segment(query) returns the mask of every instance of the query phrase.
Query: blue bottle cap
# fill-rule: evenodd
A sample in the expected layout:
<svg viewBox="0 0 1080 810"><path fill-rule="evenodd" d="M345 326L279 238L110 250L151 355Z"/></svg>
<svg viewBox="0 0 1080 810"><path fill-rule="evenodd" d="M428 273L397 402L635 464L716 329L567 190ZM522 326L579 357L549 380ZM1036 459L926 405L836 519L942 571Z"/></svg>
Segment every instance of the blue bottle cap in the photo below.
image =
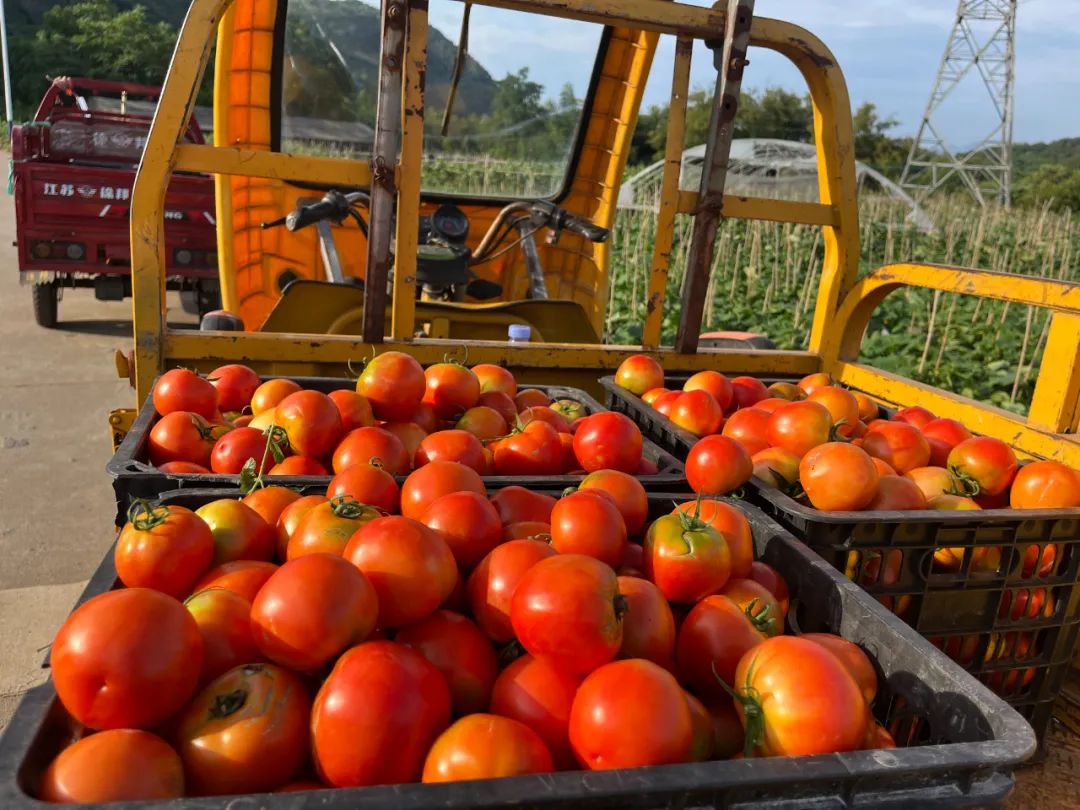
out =
<svg viewBox="0 0 1080 810"><path fill-rule="evenodd" d="M528 341L531 336L531 327L527 324L511 324L508 328L508 336L511 341Z"/></svg>

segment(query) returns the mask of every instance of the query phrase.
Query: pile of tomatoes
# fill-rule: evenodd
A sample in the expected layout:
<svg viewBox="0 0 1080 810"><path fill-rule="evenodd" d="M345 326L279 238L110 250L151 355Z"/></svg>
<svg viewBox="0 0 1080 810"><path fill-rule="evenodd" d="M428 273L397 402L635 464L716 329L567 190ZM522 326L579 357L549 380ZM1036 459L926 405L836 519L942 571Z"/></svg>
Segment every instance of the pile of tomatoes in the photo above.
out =
<svg viewBox="0 0 1080 810"><path fill-rule="evenodd" d="M750 527L742 511L717 499L685 503L651 521L648 496L639 480L621 470L597 470L559 498L513 485L490 493L475 468L453 461L433 460L411 473L400 486L385 468L366 463L316 496L273 485L190 509L135 502L115 548L116 570L125 587L94 597L71 614L52 644L51 665L57 694L81 732L49 765L38 791L45 800L90 802L478 779L562 770L623 768L741 756L798 755L891 746L891 738L868 711L878 686L873 665L858 645L829 634L783 635L788 589L778 571L754 559Z"/></svg>
<svg viewBox="0 0 1080 810"><path fill-rule="evenodd" d="M1080 507L1080 473L1060 462L1045 460L1021 464L1012 449L998 438L976 436L957 420L937 417L921 406L903 408L884 420L878 404L865 395L836 386L826 373L812 374L795 383L780 382L767 386L751 376L729 380L717 371L702 371L690 377L680 392L665 389L663 368L651 357L635 354L620 365L615 382L636 395L681 428L699 438L687 456L686 471L690 486L698 493L725 494L738 488L753 476L763 486L781 489L818 509L828 511L973 510L992 508L1037 509Z"/></svg>
<svg viewBox="0 0 1080 810"><path fill-rule="evenodd" d="M399 476L434 460L459 462L483 475L542 476L612 469L638 474L656 473L656 464L642 456L643 439L637 426L623 415L602 412L589 415L582 403L567 399L552 402L540 389L519 389L513 375L503 367L482 364L470 368L450 361L424 368L410 355L390 350L367 363L353 389L334 390L328 394L303 388L293 380L279 378L262 381L250 367L234 364L220 367L204 378L184 368L167 371L155 384L152 397L159 418L148 436L149 461L160 469L173 474L209 473L244 474L248 477L340 474L375 457L387 472Z"/></svg>

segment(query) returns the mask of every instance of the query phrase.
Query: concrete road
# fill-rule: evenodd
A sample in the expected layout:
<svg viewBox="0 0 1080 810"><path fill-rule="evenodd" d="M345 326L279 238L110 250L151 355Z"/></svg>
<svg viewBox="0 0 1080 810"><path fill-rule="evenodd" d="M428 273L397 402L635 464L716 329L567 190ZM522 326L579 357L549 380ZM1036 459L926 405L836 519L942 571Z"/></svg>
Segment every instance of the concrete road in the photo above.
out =
<svg viewBox="0 0 1080 810"><path fill-rule="evenodd" d="M97 302L91 290L67 290L59 306L59 329L40 329L33 320L30 289L19 285L12 197L0 199L0 446L0 730L5 726L22 692L44 679L40 665L50 640L114 538L115 502L105 465L112 453L107 419L111 408L134 406L134 392L125 380L118 380L112 359L115 348L131 348L131 302ZM181 312L177 296L170 294L170 320L194 324L194 319Z"/></svg>

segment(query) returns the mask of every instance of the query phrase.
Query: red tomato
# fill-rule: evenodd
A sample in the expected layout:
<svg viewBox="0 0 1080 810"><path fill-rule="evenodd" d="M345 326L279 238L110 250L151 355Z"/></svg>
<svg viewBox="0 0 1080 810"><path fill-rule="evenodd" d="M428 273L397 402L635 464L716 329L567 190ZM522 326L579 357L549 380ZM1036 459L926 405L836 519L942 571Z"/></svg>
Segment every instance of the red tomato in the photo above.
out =
<svg viewBox="0 0 1080 810"><path fill-rule="evenodd" d="M770 384L767 388L767 393L771 399L777 398L788 401L792 401L801 400L806 398L806 393L795 384L787 382L778 382Z"/></svg>
<svg viewBox="0 0 1080 810"><path fill-rule="evenodd" d="M932 466L915 468L905 473L904 477L915 483L927 500L942 494L956 494L961 491L962 486L957 478L945 468Z"/></svg>
<svg viewBox="0 0 1080 810"><path fill-rule="evenodd" d="M728 581L731 571L731 554L724 536L706 522L687 512L678 512L658 518L649 528L644 541L644 562L646 575L670 601L691 604L719 590Z"/></svg>
<svg viewBox="0 0 1080 810"><path fill-rule="evenodd" d="M500 414L506 422L508 429L516 422L518 411L512 395L499 390L490 390L482 392L478 400L478 407L488 407Z"/></svg>
<svg viewBox="0 0 1080 810"><path fill-rule="evenodd" d="M373 641L358 646L343 654L317 694L311 718L312 751L319 776L330 785L342 787L413 782L420 778L425 757L434 739L448 726L450 718L450 694L445 680L438 669L417 652L392 641Z"/></svg>
<svg viewBox="0 0 1080 810"><path fill-rule="evenodd" d="M41 780L40 798L46 802L90 804L119 801L150 801L162 799L181 799L184 795L184 777L183 764L174 749L158 736L145 731L130 729L113 729L83 737L66 748L50 763Z"/></svg>
<svg viewBox="0 0 1080 810"><path fill-rule="evenodd" d="M265 412L273 412L278 404L288 396L302 390L300 385L291 380L280 378L264 381L251 396L251 407L253 414L258 415Z"/></svg>
<svg viewBox="0 0 1080 810"><path fill-rule="evenodd" d="M516 424L522 427L533 421L542 421L548 423L560 433L571 433L570 423L558 412L550 406L532 406L521 411L518 416Z"/></svg>
<svg viewBox="0 0 1080 810"><path fill-rule="evenodd" d="M285 508L300 498L300 493L294 490L279 486L270 486L254 490L243 498L242 502L251 508L272 527L276 526L278 519Z"/></svg>
<svg viewBox="0 0 1080 810"><path fill-rule="evenodd" d="M605 492L611 496L622 517L628 535L637 535L645 526L648 510L648 498L643 486L637 478L626 473L614 470L602 470L588 474L579 485L579 491L597 490Z"/></svg>
<svg viewBox="0 0 1080 810"><path fill-rule="evenodd" d="M664 372L662 367L654 358L641 354L637 354L624 359L618 367L614 376L614 380L617 385L639 396L652 389L664 386Z"/></svg>
<svg viewBox="0 0 1080 810"><path fill-rule="evenodd" d="M877 494L865 508L870 511L892 511L923 510L927 509L927 499L918 485L908 478L894 475L879 475Z"/></svg>
<svg viewBox="0 0 1080 810"><path fill-rule="evenodd" d="M726 376L713 370L707 370L696 373L689 377L683 387L683 391L687 392L699 390L704 391L710 394L722 412L727 411L733 403L734 397L734 388Z"/></svg>
<svg viewBox="0 0 1080 810"><path fill-rule="evenodd" d="M713 758L718 759L725 759L732 758L736 755L740 756L744 746L744 733L741 721L736 711L734 702L728 695L721 698L710 699L706 705L712 721L713 739Z"/></svg>
<svg viewBox="0 0 1080 810"><path fill-rule="evenodd" d="M689 760L693 741L693 721L684 692L671 674L650 661L636 659L609 663L589 675L579 688L573 702L570 719L570 742L580 763L591 770L627 768L685 762Z"/></svg>
<svg viewBox="0 0 1080 810"><path fill-rule="evenodd" d="M338 557L327 554L312 554L286 562L265 583L252 603L251 624L253 637L260 650L274 662L298 671L311 671L323 666L344 650L363 641L375 628L376 620L381 611L375 589L365 576L352 565Z"/></svg>
<svg viewBox="0 0 1080 810"><path fill-rule="evenodd" d="M507 369L497 365L489 364L478 364L471 369L479 381L481 393L494 392L500 392L512 397L517 394L517 385L513 374Z"/></svg>
<svg viewBox="0 0 1080 810"><path fill-rule="evenodd" d="M440 497L427 508L420 522L440 533L453 555L460 570L466 573L470 571L492 550L502 542L502 525L495 507L483 495L473 492L455 492Z"/></svg>
<svg viewBox="0 0 1080 810"><path fill-rule="evenodd" d="M552 757L540 736L527 726L515 720L495 715L478 713L461 718L439 736L428 753L421 778L424 783L436 783L495 778L553 771Z"/></svg>
<svg viewBox="0 0 1080 810"><path fill-rule="evenodd" d="M457 613L446 610L438 610L426 619L403 628L396 634L395 640L399 643L417 650L443 674L450 689L452 713L458 717L487 709L498 670L496 654L492 644L473 622Z"/></svg>
<svg viewBox="0 0 1080 810"><path fill-rule="evenodd" d="M641 395L641 399L648 405L652 406L656 400L662 395L666 393L670 393L669 389L662 387L659 387L650 389Z"/></svg>
<svg viewBox="0 0 1080 810"><path fill-rule="evenodd" d="M1021 588L1014 592L1006 590L1002 592L1001 602L998 613L998 618L1013 621L1019 621L1027 619L1042 618L1049 619L1053 617L1055 610L1055 601L1053 595L1045 588Z"/></svg>
<svg viewBox="0 0 1080 810"><path fill-rule="evenodd" d="M840 442L830 442L810 450L802 459L799 469L799 479L807 496L814 508L827 511L852 511L867 508L877 495L880 476L877 469L869 455L858 447Z"/></svg>
<svg viewBox="0 0 1080 810"><path fill-rule="evenodd" d="M248 460L254 459L257 472L265 472L275 465L275 457L270 446L275 437L266 435L264 431L249 427L240 427L225 433L214 443L210 459L210 467L215 472L225 474L239 474ZM281 448L279 443L279 452L288 448Z"/></svg>
<svg viewBox="0 0 1080 810"><path fill-rule="evenodd" d="M239 665L263 661L264 657L255 644L252 634L250 621L251 603L234 592L221 588L211 588L194 594L183 603L197 623L203 643L204 654L199 684L204 685L230 669Z"/></svg>
<svg viewBox="0 0 1080 810"><path fill-rule="evenodd" d="M929 465L943 467L947 464L948 456L954 446L967 439L972 438L972 434L958 421L945 418L937 418L927 423L921 428L922 432L931 449Z"/></svg>
<svg viewBox="0 0 1080 810"><path fill-rule="evenodd" d="M723 425L723 410L708 391L699 389L685 392L672 402L668 417L675 425L699 437L718 433Z"/></svg>
<svg viewBox="0 0 1080 810"><path fill-rule="evenodd" d="M288 542L286 558L290 561L310 554L330 554L340 557L355 532L364 525L379 517L380 513L375 508L359 502L349 495L335 497L326 502L315 505L303 517L295 527Z"/></svg>
<svg viewBox="0 0 1080 810"><path fill-rule="evenodd" d="M214 553L214 539L207 524L187 508L170 505L152 505L144 501L136 501L129 510L129 522L123 527L116 544L114 557L117 574L125 586L152 588L178 598L187 595L195 583L208 569Z"/></svg>
<svg viewBox="0 0 1080 810"><path fill-rule="evenodd" d="M209 527L213 535L214 547L213 565L238 560L270 560L274 555L276 543L274 530L253 510L240 501L226 498L210 502L197 509L196 513Z"/></svg>
<svg viewBox="0 0 1080 810"><path fill-rule="evenodd" d="M771 637L783 631L785 611L781 607L778 599L769 588L753 579L747 578L731 578L719 593L730 599L753 619L757 627Z"/></svg>
<svg viewBox="0 0 1080 810"><path fill-rule="evenodd" d="M753 561L748 578L765 587L775 598L779 607L780 615L786 616L789 605L789 590L786 582L776 569L763 562Z"/></svg>
<svg viewBox="0 0 1080 810"><path fill-rule="evenodd" d="M340 472L331 479L326 492L328 498L348 496L363 504L369 505L388 513L394 513L398 510L400 491L394 477L384 469L374 464L355 464Z"/></svg>
<svg viewBox="0 0 1080 810"><path fill-rule="evenodd" d="M291 456L276 464L268 471L267 475L272 476L324 476L328 474L326 469L318 460L303 456Z"/></svg>
<svg viewBox="0 0 1080 810"><path fill-rule="evenodd" d="M327 395L317 391L305 390L290 395L280 402L275 411L274 422L285 430L292 448L297 455L320 458L329 456L343 435L342 421L337 406Z"/></svg>
<svg viewBox="0 0 1080 810"><path fill-rule="evenodd" d="M389 351L377 356L367 363L356 384L356 392L366 398L371 405L375 418L384 421L409 421L424 397L426 386L426 381L423 369L414 358L401 352Z"/></svg>
<svg viewBox="0 0 1080 810"><path fill-rule="evenodd" d="M367 399L354 391L346 390L336 390L329 393L329 397L338 410L342 425L342 433L346 434L355 429L374 425L375 420L371 406Z"/></svg>
<svg viewBox="0 0 1080 810"><path fill-rule="evenodd" d="M466 411L457 422L455 426L458 430L466 431L483 441L490 441L507 435L510 429L506 419L496 410L488 406L478 405Z"/></svg>
<svg viewBox="0 0 1080 810"><path fill-rule="evenodd" d="M803 400L806 396L800 396L793 399L789 399L773 397L759 401L752 406L753 409L764 411L770 415L777 410L790 402Z"/></svg>
<svg viewBox="0 0 1080 810"><path fill-rule="evenodd" d="M498 512L502 523L507 524L525 521L534 521L550 523L551 513L558 499L542 493L534 492L523 487L512 485L499 490L490 499Z"/></svg>
<svg viewBox="0 0 1080 810"><path fill-rule="evenodd" d="M644 551L642 546L635 542L628 542L619 565L616 569L616 573L620 576L631 576L645 579L645 574Z"/></svg>
<svg viewBox="0 0 1080 810"><path fill-rule="evenodd" d="M480 476L474 469L455 462L443 461L433 461L413 472L405 480L401 489L401 513L405 516L417 520L421 519L429 506L444 495L461 491L470 491L486 496L486 489Z"/></svg>
<svg viewBox="0 0 1080 810"><path fill-rule="evenodd" d="M912 406L900 409L892 418L893 421L898 421L905 422L921 429L936 418L932 412L920 406Z"/></svg>
<svg viewBox="0 0 1080 810"><path fill-rule="evenodd" d="M257 373L249 367L241 364L228 364L219 367L208 374L207 379L217 391L217 405L221 412L241 411L249 405L254 394L261 384L261 380Z"/></svg>
<svg viewBox="0 0 1080 810"><path fill-rule="evenodd" d="M749 455L742 445L730 437L718 435L704 437L693 446L687 456L685 464L687 480L692 490L701 495L723 495L738 489L750 479L753 471L753 465Z"/></svg>
<svg viewBox="0 0 1080 810"><path fill-rule="evenodd" d="M710 595L692 608L679 629L676 648L676 661L684 681L704 699L720 699L728 695L719 680L730 686L735 686L735 672L741 658L751 649L766 640L769 617L756 617L749 615L732 600L722 595Z"/></svg>
<svg viewBox="0 0 1080 810"><path fill-rule="evenodd" d="M823 405L829 410L833 422L836 426L836 432L843 436L850 436L855 429L859 421L859 405L854 395L845 389L835 386L823 386L808 395L807 399Z"/></svg>
<svg viewBox="0 0 1080 810"><path fill-rule="evenodd" d="M386 431L397 437L404 447L408 464L405 473L409 469L421 442L428 436L429 432L415 422L393 422L380 424L381 429Z"/></svg>
<svg viewBox="0 0 1080 810"><path fill-rule="evenodd" d="M405 517L391 516L377 519L366 524L355 533L345 549L344 557L361 571L374 587L378 597L379 624L383 627L400 627L424 619L436 610L453 592L457 577L457 569L453 555L441 534L419 522Z"/></svg>
<svg viewBox="0 0 1080 810"><path fill-rule="evenodd" d="M151 429L148 439L148 454L152 464L159 467L168 462L184 461L196 464L209 469L212 449L215 443L216 436L220 434L220 428L213 428L198 414L181 411L176 411L163 416Z"/></svg>
<svg viewBox="0 0 1080 810"><path fill-rule="evenodd" d="M332 466L335 473L339 473L357 464L368 465L374 458L390 475L403 475L408 473L411 467L411 461L402 442L397 436L382 428L376 427L364 427L352 431L344 437L333 452Z"/></svg>
<svg viewBox="0 0 1080 810"><path fill-rule="evenodd" d="M1042 547L1033 544L1026 547L1024 560L1022 568L1022 577L1030 577L1036 575L1043 577L1049 576L1053 570L1057 555L1056 545L1046 545Z"/></svg>
<svg viewBox="0 0 1080 810"><path fill-rule="evenodd" d="M588 672L614 658L621 644L622 632L620 617L623 600L619 597L617 577L610 567L591 557L575 554L559 554L532 565L521 577L511 599L511 623L516 636L526 651L535 656L547 655L559 666L574 672Z"/></svg>
<svg viewBox="0 0 1080 810"><path fill-rule="evenodd" d="M693 731L689 761L696 762L708 761L712 756L715 744L715 736L713 719L706 707L695 697L688 692L684 692L684 696L691 714L692 727Z"/></svg>
<svg viewBox="0 0 1080 810"><path fill-rule="evenodd" d="M561 554L583 554L599 560L614 568L620 563L627 540L627 531L620 513L612 498L599 496L588 490L574 493L560 499L551 512L551 545Z"/></svg>
<svg viewBox="0 0 1080 810"><path fill-rule="evenodd" d="M756 646L740 661L735 677L736 687L741 696L736 706L747 732L747 751L759 748L765 756L798 756L858 750L865 739L868 713L859 685L834 654L819 644L795 636L779 636L767 640ZM750 712L745 707L755 705L756 722L749 722Z"/></svg>
<svg viewBox="0 0 1080 810"><path fill-rule="evenodd" d="M871 398L864 394L855 391L853 394L858 404L859 410L859 419L864 422L868 422L879 417L880 411L879 405Z"/></svg>
<svg viewBox="0 0 1080 810"><path fill-rule="evenodd" d="M734 377L731 381L733 392L732 410L753 407L756 403L769 397L768 391L765 385L757 378L746 376Z"/></svg>
<svg viewBox="0 0 1080 810"><path fill-rule="evenodd" d="M434 409L429 403L421 402L406 423L410 422L414 423L419 427L427 434L433 433L447 425L436 416ZM393 424L393 422L389 422L385 424Z"/></svg>
<svg viewBox="0 0 1080 810"><path fill-rule="evenodd" d="M962 442L952 449L948 457L947 466L960 480L970 487L973 495L982 495L993 496L1006 492L1017 472L1017 460L1012 450L1001 440L990 437L976 437Z"/></svg>
<svg viewBox="0 0 1080 810"><path fill-rule="evenodd" d="M778 447L771 447L754 454L751 458L753 466L753 475L762 482L774 488L789 488L798 478L798 470L801 457L789 450Z"/></svg>
<svg viewBox="0 0 1080 810"><path fill-rule="evenodd" d="M832 417L827 408L817 402L800 401L788 403L778 408L770 417L767 429L767 434L770 444L775 447L782 447L801 457L815 447L829 441L832 428Z"/></svg>
<svg viewBox="0 0 1080 810"><path fill-rule="evenodd" d="M654 409L666 417L670 416L671 410L674 403L685 392L679 391L669 391L657 396L651 403Z"/></svg>
<svg viewBox="0 0 1080 810"><path fill-rule="evenodd" d="M685 512L698 517L722 534L728 545L731 557L731 576L739 578L749 577L754 553L753 539L749 522L743 513L728 503L713 499L706 500L685 502L677 506L672 513Z"/></svg>
<svg viewBox="0 0 1080 810"><path fill-rule="evenodd" d="M562 472L562 457L560 441L556 429L546 422L534 420L509 436L493 445L495 469L499 475L554 475Z"/></svg>
<svg viewBox="0 0 1080 810"><path fill-rule="evenodd" d="M640 429L625 415L613 412L599 412L580 420L574 436L574 451L583 469L589 472L605 469L612 469L633 474L639 469L641 461L642 439Z"/></svg>
<svg viewBox="0 0 1080 810"><path fill-rule="evenodd" d="M492 640L500 643L510 641L514 636L510 618L511 598L518 583L527 570L541 560L558 554L548 543L530 539L514 539L495 548L483 559L468 578L466 589L471 612L484 633Z"/></svg>
<svg viewBox="0 0 1080 810"><path fill-rule="evenodd" d="M582 677L557 668L547 659L526 655L517 659L499 674L492 693L491 711L495 714L516 720L526 725L539 735L551 753L556 768L571 770L576 764L569 742L569 723L571 707Z"/></svg>
<svg viewBox="0 0 1080 810"><path fill-rule="evenodd" d="M947 494L943 494L928 499L927 506L929 509L950 511L961 511L980 510L981 508L972 498Z"/></svg>
<svg viewBox="0 0 1080 810"><path fill-rule="evenodd" d="M208 571L192 590L196 594L209 589L224 589L232 592L249 602L253 601L258 592L269 577L277 570L278 566L270 562L250 560L239 560L222 564Z"/></svg>
<svg viewBox="0 0 1080 810"><path fill-rule="evenodd" d="M195 413L208 420L213 420L218 410L218 392L212 384L192 371L178 368L167 371L154 383L152 397L155 409L162 416L175 412L182 411Z"/></svg>
<svg viewBox="0 0 1080 810"><path fill-rule="evenodd" d="M514 398L515 407L519 413L531 407L538 406L550 406L551 402L550 398L544 393L537 389L523 389L518 391Z"/></svg>
<svg viewBox="0 0 1080 810"><path fill-rule="evenodd" d="M51 647L50 664L57 693L67 712L78 722L95 729L155 727L180 709L194 692L202 666L202 642L196 622L177 599L147 588L129 588L103 593L88 600L70 615L58 632Z"/></svg>
<svg viewBox="0 0 1080 810"><path fill-rule="evenodd" d="M767 434L767 428L770 414L765 411L754 408L747 408L735 412L725 422L721 434L738 442L750 456L767 449L769 445Z"/></svg>
<svg viewBox="0 0 1080 810"><path fill-rule="evenodd" d="M927 466L930 460L930 445L919 429L908 423L901 421L880 421L870 428L863 439L862 448L871 455L882 459L901 475L912 469Z"/></svg>
<svg viewBox="0 0 1080 810"><path fill-rule="evenodd" d="M160 471L172 475L207 474L211 471L202 465L186 461L171 461L156 465Z"/></svg>
<svg viewBox="0 0 1080 810"><path fill-rule="evenodd" d="M673 661L676 633L673 615L664 595L656 585L644 579L630 576L618 576L618 590L626 601L627 608L623 620L623 636L618 657L627 659L640 658L650 660L669 669Z"/></svg>
<svg viewBox="0 0 1080 810"><path fill-rule="evenodd" d="M485 470L485 461L482 444L473 434L463 430L443 430L425 437L419 445L414 458L414 464L418 468L433 461L456 462L468 466L482 474Z"/></svg>
<svg viewBox="0 0 1080 810"><path fill-rule="evenodd" d="M317 505L327 502L330 498L320 495L310 495L301 497L284 509L279 517L275 528L276 532L276 558L283 561L287 558L287 547L291 536L305 515Z"/></svg>
<svg viewBox="0 0 1080 810"><path fill-rule="evenodd" d="M477 404L481 391L480 382L476 374L464 366L450 361L430 366L425 372L425 393L422 401L432 406L438 419L456 420L469 409Z"/></svg>
<svg viewBox="0 0 1080 810"><path fill-rule="evenodd" d="M1009 493L1011 507L1015 509L1043 509L1080 507L1080 477L1075 470L1059 462L1053 461L1036 461L1020 468L1016 474Z"/></svg>

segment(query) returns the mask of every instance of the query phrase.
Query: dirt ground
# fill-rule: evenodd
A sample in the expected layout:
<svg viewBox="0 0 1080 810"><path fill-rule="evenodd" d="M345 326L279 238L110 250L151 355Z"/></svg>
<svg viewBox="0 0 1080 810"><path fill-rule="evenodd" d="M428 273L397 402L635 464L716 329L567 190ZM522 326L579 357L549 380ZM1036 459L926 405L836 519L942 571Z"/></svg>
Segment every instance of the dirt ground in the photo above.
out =
<svg viewBox="0 0 1080 810"><path fill-rule="evenodd" d="M10 200L0 203L0 341L4 359L0 376L0 732L5 727L23 691L46 678L41 665L50 640L114 538L115 504L105 465L112 453L107 422L110 409L134 405L132 388L115 374L113 351L131 347L130 302L97 302L90 290L67 291L60 305L60 326L54 330L41 329L33 322L30 288L19 287L14 238L14 207ZM1017 775L1018 787L1007 806L1016 810L1032 808L1076 808L1080 802L1080 739L1058 726L1046 765L1025 769ZM178 299L170 293L170 321L190 326L195 320L181 312Z"/></svg>

